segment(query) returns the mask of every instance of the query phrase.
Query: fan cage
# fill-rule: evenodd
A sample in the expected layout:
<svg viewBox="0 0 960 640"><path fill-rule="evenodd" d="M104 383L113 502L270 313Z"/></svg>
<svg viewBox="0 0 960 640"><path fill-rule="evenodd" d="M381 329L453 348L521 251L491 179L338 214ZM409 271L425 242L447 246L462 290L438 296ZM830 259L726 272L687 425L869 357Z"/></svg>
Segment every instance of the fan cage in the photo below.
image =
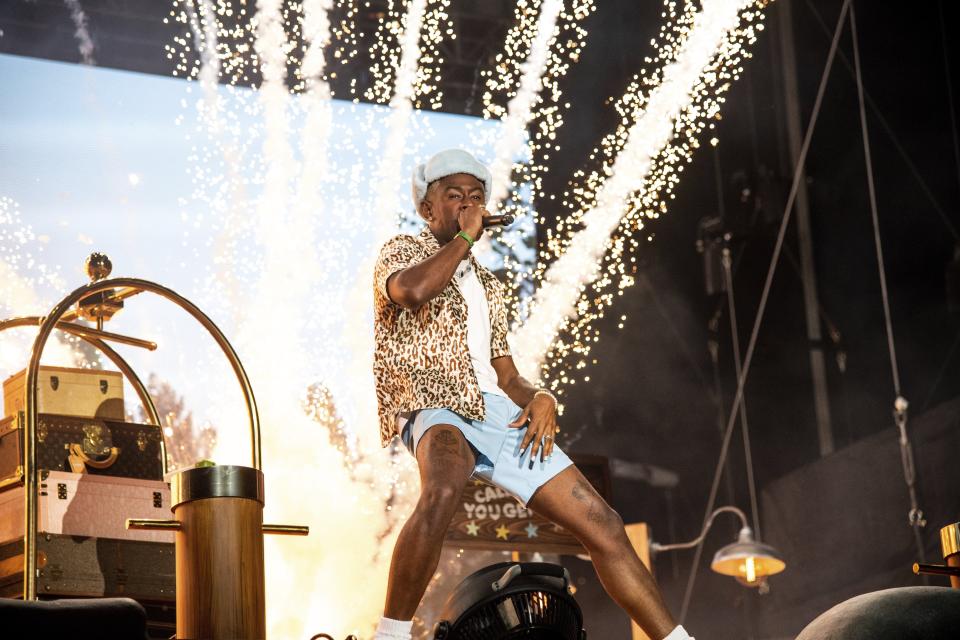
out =
<svg viewBox="0 0 960 640"><path fill-rule="evenodd" d="M541 590L527 590L508 594L489 600L470 610L454 624L449 636L450 640L577 640L581 639L582 620L580 610L571 598Z"/></svg>

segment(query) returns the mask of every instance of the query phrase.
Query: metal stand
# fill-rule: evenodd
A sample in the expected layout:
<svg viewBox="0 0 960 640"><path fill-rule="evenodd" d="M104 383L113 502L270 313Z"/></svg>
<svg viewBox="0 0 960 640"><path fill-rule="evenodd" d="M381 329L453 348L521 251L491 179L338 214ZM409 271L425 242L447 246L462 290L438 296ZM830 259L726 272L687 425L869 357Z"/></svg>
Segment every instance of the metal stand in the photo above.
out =
<svg viewBox="0 0 960 640"><path fill-rule="evenodd" d="M159 427L160 422L156 409L144 384L122 357L104 343L109 340L149 349L156 349L156 343L102 331L103 320L108 319L123 306L124 300L145 292L152 293L172 302L190 314L210 333L229 361L240 384L249 417L253 467L259 471L261 467L261 449L258 411L249 379L234 349L215 323L190 301L169 288L149 281L132 278L107 279L111 268L109 260L101 254L93 254L86 265L93 282L76 289L57 303L45 317L14 318L0 323L0 331L16 327L39 325L39 331L33 343L26 375L24 409L20 425L24 432L23 482L25 487L24 575L23 596L25 600L36 599L38 562L37 553L39 472L37 463L38 385L40 362L45 346L55 328L77 335L103 352L121 371L134 387L150 420ZM97 329L73 322L81 316L97 321ZM166 472L165 446L161 451Z"/></svg>

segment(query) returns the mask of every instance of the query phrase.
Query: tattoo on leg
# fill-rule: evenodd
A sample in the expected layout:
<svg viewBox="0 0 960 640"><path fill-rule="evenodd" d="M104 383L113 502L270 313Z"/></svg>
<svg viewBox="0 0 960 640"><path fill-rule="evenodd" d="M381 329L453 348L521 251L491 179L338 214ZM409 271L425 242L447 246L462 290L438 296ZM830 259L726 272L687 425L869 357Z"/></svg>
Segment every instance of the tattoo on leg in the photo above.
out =
<svg viewBox="0 0 960 640"><path fill-rule="evenodd" d="M605 510L600 507L596 504L591 504L588 510L587 516L587 520L592 523L601 524L607 520L607 516Z"/></svg>
<svg viewBox="0 0 960 640"><path fill-rule="evenodd" d="M434 438L431 448L431 456L435 458L462 457L462 439L457 437L455 434L448 430L441 430Z"/></svg>
<svg viewBox="0 0 960 640"><path fill-rule="evenodd" d="M581 502L587 503L587 512L586 517L587 521L596 524L604 524L607 520L607 511L601 501L596 498L592 486L583 480L578 480L573 486L571 491L572 497Z"/></svg>
<svg viewBox="0 0 960 640"><path fill-rule="evenodd" d="M436 439L437 442L447 445L455 444L458 445L459 441L456 437L451 431L447 430L442 430L437 434Z"/></svg>
<svg viewBox="0 0 960 640"><path fill-rule="evenodd" d="M574 485L571 492L573 497L579 501L586 501L591 493L589 485L580 479Z"/></svg>

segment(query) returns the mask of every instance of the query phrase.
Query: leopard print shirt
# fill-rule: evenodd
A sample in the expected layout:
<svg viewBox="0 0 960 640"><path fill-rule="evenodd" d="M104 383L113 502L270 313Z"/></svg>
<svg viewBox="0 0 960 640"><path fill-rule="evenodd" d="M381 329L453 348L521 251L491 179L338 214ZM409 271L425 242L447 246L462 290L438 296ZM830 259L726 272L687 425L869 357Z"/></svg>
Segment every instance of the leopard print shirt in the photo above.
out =
<svg viewBox="0 0 960 640"><path fill-rule="evenodd" d="M427 226L418 236L397 235L386 242L381 248L374 272L375 349L373 365L382 444L386 446L398 432L398 418L401 413L426 408L446 408L472 419L484 420L484 402L471 361L467 340L467 304L454 278L440 294L416 310L408 310L391 301L387 292L387 280L393 273L417 263L434 254L441 247ZM487 295L491 328L491 359L511 355L507 339L508 326L503 286L491 272L481 266L471 255L470 260Z"/></svg>

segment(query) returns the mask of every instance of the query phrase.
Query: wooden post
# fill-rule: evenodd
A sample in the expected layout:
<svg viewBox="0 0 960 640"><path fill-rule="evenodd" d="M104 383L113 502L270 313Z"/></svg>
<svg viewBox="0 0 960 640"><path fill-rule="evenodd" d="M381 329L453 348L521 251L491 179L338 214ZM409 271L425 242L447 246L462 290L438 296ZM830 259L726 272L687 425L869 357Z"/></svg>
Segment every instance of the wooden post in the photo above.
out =
<svg viewBox="0 0 960 640"><path fill-rule="evenodd" d="M177 636L185 638L206 638L215 640L233 638L262 638L266 637L262 519L263 505L252 499L232 497L215 497L185 503L177 507L175 515L182 525L176 536Z"/></svg>
<svg viewBox="0 0 960 640"><path fill-rule="evenodd" d="M171 480L171 503L176 524L176 598L177 638L223 640L238 638L266 638L263 526L263 475L259 469L230 465L210 467L196 467L178 472Z"/></svg>
<svg viewBox="0 0 960 640"><path fill-rule="evenodd" d="M633 523L625 525L626 532L629 540L643 563L651 573L653 573L650 556L650 536L648 524L642 523ZM635 622L631 621L631 636L632 640L652 640Z"/></svg>

